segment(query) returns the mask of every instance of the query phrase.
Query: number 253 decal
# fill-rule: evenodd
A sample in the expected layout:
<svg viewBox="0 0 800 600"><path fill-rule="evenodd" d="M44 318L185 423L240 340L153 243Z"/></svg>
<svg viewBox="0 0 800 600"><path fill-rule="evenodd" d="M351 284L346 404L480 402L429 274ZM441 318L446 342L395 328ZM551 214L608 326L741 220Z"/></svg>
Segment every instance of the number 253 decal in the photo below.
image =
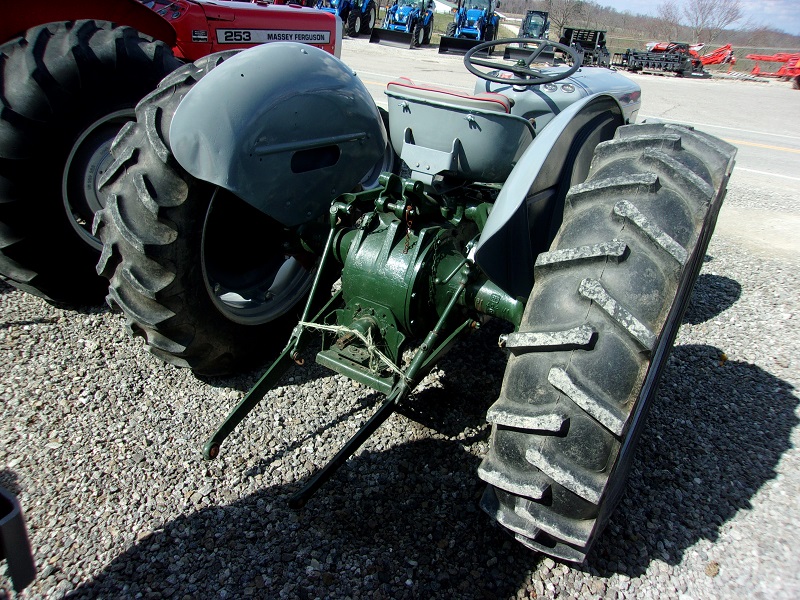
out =
<svg viewBox="0 0 800 600"><path fill-rule="evenodd" d="M258 44L279 41L285 41L316 44L331 44L331 32L323 30L318 31L302 30L275 30L253 29L249 30L241 29L218 29L216 33L217 43L224 44Z"/></svg>
<svg viewBox="0 0 800 600"><path fill-rule="evenodd" d="M222 38L218 41L230 43L243 42L248 42L252 41L252 36L250 31L244 30L226 30L218 32Z"/></svg>

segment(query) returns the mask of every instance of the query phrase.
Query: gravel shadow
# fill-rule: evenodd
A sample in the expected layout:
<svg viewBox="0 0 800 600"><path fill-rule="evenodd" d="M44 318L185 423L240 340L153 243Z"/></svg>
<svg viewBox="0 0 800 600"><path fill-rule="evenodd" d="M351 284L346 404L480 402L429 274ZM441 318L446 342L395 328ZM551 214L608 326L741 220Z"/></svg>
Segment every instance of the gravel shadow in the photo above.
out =
<svg viewBox="0 0 800 600"><path fill-rule="evenodd" d="M330 370L317 364L315 360L316 353L319 349L319 341L315 339L301 354L306 363L302 366L292 365L281 377L275 387L290 385L301 385L330 375ZM229 388L244 393L248 392L258 381L273 362L268 362L254 369L222 376L211 376L192 373L193 377L212 387L219 388Z"/></svg>
<svg viewBox="0 0 800 600"><path fill-rule="evenodd" d="M238 598L247 596L269 598L281 596L305 598L344 597L357 593L369 598L505 598L515 594L525 573L536 568L539 558L496 529L476 506L483 487L473 475L479 459L454 451L453 443L426 440L398 447L387 453L364 453L349 463L303 511L291 511L285 504L296 485L269 487L231 505L205 509L170 522L117 557L95 580L69 593L66 598L105 597L195 597L208 596ZM208 589L208 581L220 583L217 589ZM220 556L237 558L223 561ZM204 582L198 587L198 574Z"/></svg>
<svg viewBox="0 0 800 600"><path fill-rule="evenodd" d="M740 283L734 280L724 276L702 273L696 281L691 299L684 314L683 323L695 325L708 321L729 308L738 301L741 296L742 290Z"/></svg>
<svg viewBox="0 0 800 600"><path fill-rule="evenodd" d="M44 318L40 318L14 321L0 321L0 331L16 327L20 327L45 324L53 324L57 322L57 319L52 317L48 317Z"/></svg>
<svg viewBox="0 0 800 600"><path fill-rule="evenodd" d="M637 450L625 496L589 559L589 563L605 576L618 572L634 576L643 574L652 560L659 559L673 565L681 562L684 552L701 539L716 540L723 525L741 510L751 508L750 500L760 487L777 476L775 469L783 453L791 447L791 433L800 421L795 414L798 404L792 385L749 363L721 360L722 350L706 345L683 345L674 348Z"/></svg>
<svg viewBox="0 0 800 600"><path fill-rule="evenodd" d="M21 490L19 483L19 479L16 473L9 469L0 469L0 487L4 488L16 496L20 494Z"/></svg>
<svg viewBox="0 0 800 600"><path fill-rule="evenodd" d="M356 594L372 598L510 598L529 585L531 573L549 569L543 557L530 552L499 529L476 507L484 486L474 474L480 460L476 446L488 439L488 426L464 427L478 423L497 391L496 365L487 363L481 372L472 360L461 360L456 348L432 390L414 397L404 411L415 421L399 423L403 427L434 429L420 433L419 439L376 450L361 449L300 512L287 508L287 500L305 481L267 487L231 503L204 508L168 522L112 560L94 580L75 589L66 597L199 597L212 592L220 598L256 597L341 598ZM701 539L716 540L724 523L750 504L751 497L772 477L783 452L790 447L790 432L799 422L794 413L798 403L790 385L753 365L734 361L721 362L717 347L686 345L674 348L634 461L627 492L587 562L577 569L603 579L620 572L633 577L644 573L655 558L677 565L685 551Z"/></svg>

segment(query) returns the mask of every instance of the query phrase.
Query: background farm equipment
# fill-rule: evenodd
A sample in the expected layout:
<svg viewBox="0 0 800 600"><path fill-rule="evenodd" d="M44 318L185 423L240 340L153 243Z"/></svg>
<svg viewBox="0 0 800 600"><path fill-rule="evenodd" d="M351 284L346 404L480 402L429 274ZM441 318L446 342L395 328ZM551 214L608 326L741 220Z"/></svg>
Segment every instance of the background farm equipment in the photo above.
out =
<svg viewBox="0 0 800 600"><path fill-rule="evenodd" d="M499 7L499 3L494 0L459 0L453 22L448 24L445 35L440 39L439 53L451 53L464 54L472 48L483 42L494 40L497 36L500 18L495 11Z"/></svg>
<svg viewBox="0 0 800 600"><path fill-rule="evenodd" d="M477 473L488 484L480 506L526 546L569 561L582 561L620 498L636 444L705 253L733 164L734 147L679 125L632 125L640 106L640 87L611 69L583 69L573 48L552 44L571 58L571 66L535 69L524 60L511 64L477 57L498 43L486 42L466 52L465 67L479 78L471 95L400 80L389 83L388 141L383 117L362 82L339 60L321 51L292 44L268 45L235 55L213 56L181 68L137 106L137 120L115 144L114 155L129 158L108 171L107 186L115 200L97 215L97 230L106 250L97 268L110 279L111 295L154 350L173 362L208 368L236 364L286 331L288 342L254 388L236 406L203 448L206 459L216 458L225 439L288 369L301 363L315 336L322 338L316 361L378 392L375 414L290 501L301 507L335 471L410 395L425 375L491 317L507 323L499 343L511 354L498 401L488 411L493 437ZM283 320L233 320L222 329L223 306L262 302L270 293ZM375 185L364 186L365 174L386 163L387 140L405 166L407 177L384 168ZM307 114L347 114L347 118L308 122ZM285 277L267 277L276 262L289 269ZM253 287L250 297L229 287L246 282Z"/></svg>
<svg viewBox="0 0 800 600"><path fill-rule="evenodd" d="M703 68L703 64L700 59L691 53L689 45L685 43L675 42L653 44L647 51L640 51L628 49L625 53L615 53L612 62L613 66L626 69L632 72L639 72L672 73L679 77L698 76L709 76Z"/></svg>
<svg viewBox="0 0 800 600"><path fill-rule="evenodd" d="M771 72L762 71L758 62L750 73L755 76L780 78L786 80L791 80L794 89L800 89L800 53L777 53L772 55L765 55L749 54L745 58L762 62L771 62L784 63L777 71Z"/></svg>
<svg viewBox="0 0 800 600"><path fill-rule="evenodd" d="M704 66L720 64L727 64L732 65L736 64L736 59L731 44L727 44L709 52L698 56L699 59Z"/></svg>
<svg viewBox="0 0 800 600"><path fill-rule="evenodd" d="M316 17L312 13L297 6L277 7L265 3L241 2L218 3L201 0L151 0L142 2L168 22L175 31L176 39L173 49L177 57L189 61L194 61L208 54L224 50L248 48L259 44L280 41L292 41L311 44L337 55L341 52L341 39L337 31L332 31L333 24L327 19Z"/></svg>
<svg viewBox="0 0 800 600"><path fill-rule="evenodd" d="M565 45L573 47L581 58L582 64L588 66L609 66L611 61L610 54L606 47L606 31L602 30L593 30L573 28L565 28L560 42Z"/></svg>
<svg viewBox="0 0 800 600"><path fill-rule="evenodd" d="M434 23L433 0L397 0L387 9L382 28L373 28L369 42L402 47L411 48L429 44L432 36Z"/></svg>
<svg viewBox="0 0 800 600"><path fill-rule="evenodd" d="M23 3L7 4L0 25L0 95L4 99L0 123L0 278L17 287L54 301L73 303L100 303L107 290L107 282L96 274L95 268L102 246L91 230L94 214L105 205L106 197L98 191L104 172L112 162L109 150L117 133L133 118L136 103L185 60L193 61L218 50L248 48L265 42L286 41L309 43L337 56L341 49L341 27L336 17L300 7L279 7L239 2L207 2L199 0L151 1L146 6L133 0L77 1L38 0L35 10Z"/></svg>
<svg viewBox="0 0 800 600"><path fill-rule="evenodd" d="M564 34L560 40L561 44L573 48L582 66L610 66L610 55L606 47L606 32L601 30L594 30L571 28L564 28ZM524 58L529 51L537 47L527 44L522 47L506 47L504 59L513 59ZM539 58L543 60L552 60L556 57L551 54L544 56L540 54Z"/></svg>
<svg viewBox="0 0 800 600"><path fill-rule="evenodd" d="M545 11L528 10L521 24L517 38L527 39L548 39L550 27L549 13ZM504 52L504 59L516 60L525 58L530 54L531 50L537 48L538 46L531 48L529 44L525 43L515 46L506 46ZM543 60L552 59L552 53L543 51L544 56L540 55Z"/></svg>
<svg viewBox="0 0 800 600"><path fill-rule="evenodd" d="M312 8L338 16L341 20L343 27L342 32L351 37L357 37L361 35L368 35L377 22L377 6L374 0L271 0L271 4L278 5L300 6Z"/></svg>
<svg viewBox="0 0 800 600"><path fill-rule="evenodd" d="M356 37L360 35L369 35L376 23L377 19L377 7L374 0L316 0L315 8L334 14L340 17L344 26L346 34L352 37Z"/></svg>
<svg viewBox="0 0 800 600"><path fill-rule="evenodd" d="M545 11L528 10L521 24L517 38L544 39L548 39L550 28L549 13Z"/></svg>

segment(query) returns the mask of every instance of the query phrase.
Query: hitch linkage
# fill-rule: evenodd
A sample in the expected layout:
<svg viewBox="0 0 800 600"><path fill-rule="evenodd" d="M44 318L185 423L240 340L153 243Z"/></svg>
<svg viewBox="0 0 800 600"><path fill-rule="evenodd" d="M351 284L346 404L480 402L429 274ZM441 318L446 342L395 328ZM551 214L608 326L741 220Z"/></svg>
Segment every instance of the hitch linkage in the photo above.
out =
<svg viewBox="0 0 800 600"><path fill-rule="evenodd" d="M317 356L318 361L385 394L385 398L376 411L349 441L289 501L290 507L301 508L336 471L393 413L459 338L480 324L470 314L477 312L506 319L518 325L523 309L521 302L507 296L481 276L473 262L453 246L452 227L425 225L425 211L445 213L423 194L419 184L406 182L394 175L381 175L385 189L345 195L330 207L330 229L318 269L301 319L294 329L284 350L206 442L203 453L207 460L216 458L225 439L295 362L302 365L300 354L309 343L312 329L323 330L323 350ZM379 289L376 300L364 295L366 283L376 279L374 253L390 263L396 273L408 273L408 279L395 279L393 290L404 290L412 300L418 295L411 292L430 286L431 314L438 317L404 370L398 366L405 335L399 323L414 323L412 311L419 309L415 303L382 304L380 299L393 294ZM309 320L326 269L332 258L345 264L342 281L349 272L350 281L360 292L348 307L349 300L339 291ZM411 222L406 218L407 228L402 228L376 215L391 213L400 220L413 212L424 224L412 231ZM342 223L364 215L348 239L343 234ZM392 375L385 378L371 361L376 355ZM352 353L350 346L357 337L367 353ZM339 343L325 345L332 332L340 335ZM359 204L374 207L374 213L355 210ZM457 305L467 307L467 311L455 311ZM377 348L384 344L389 356Z"/></svg>

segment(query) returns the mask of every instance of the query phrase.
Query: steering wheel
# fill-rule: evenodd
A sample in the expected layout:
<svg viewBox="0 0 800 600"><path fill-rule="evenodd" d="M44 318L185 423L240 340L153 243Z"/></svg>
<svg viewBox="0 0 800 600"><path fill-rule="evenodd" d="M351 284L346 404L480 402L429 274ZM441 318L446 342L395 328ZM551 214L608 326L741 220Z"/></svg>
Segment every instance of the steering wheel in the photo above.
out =
<svg viewBox="0 0 800 600"><path fill-rule="evenodd" d="M497 83L514 86L533 86L557 81L568 77L577 71L582 65L582 61L575 49L560 43L540 39L520 38L509 38L484 42L470 49L463 58L466 69L481 79ZM501 45L513 44L537 44L536 48L532 48L530 56L512 63L480 59L475 55ZM548 46L565 53L571 58L572 66L567 70L552 74L547 74L543 71L530 66L542 53ZM477 68L479 66L499 71L509 72L517 77L504 78L486 72Z"/></svg>

